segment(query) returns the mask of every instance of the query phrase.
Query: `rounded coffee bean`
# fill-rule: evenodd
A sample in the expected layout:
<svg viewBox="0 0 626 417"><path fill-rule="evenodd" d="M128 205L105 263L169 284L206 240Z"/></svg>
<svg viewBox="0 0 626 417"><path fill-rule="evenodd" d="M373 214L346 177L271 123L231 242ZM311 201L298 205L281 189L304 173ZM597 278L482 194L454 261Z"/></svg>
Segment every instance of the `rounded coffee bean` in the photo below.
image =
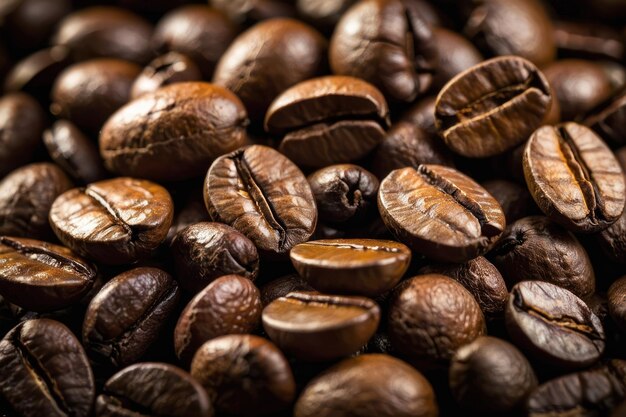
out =
<svg viewBox="0 0 626 417"><path fill-rule="evenodd" d="M505 228L504 214L496 200L474 181L455 169L437 165L421 165L417 168L405 168L392 171L381 183L378 198L378 207L385 225L398 239L415 251L436 260L446 262L464 262L486 252L499 237Z"/></svg>
<svg viewBox="0 0 626 417"><path fill-rule="evenodd" d="M180 296L177 282L167 273L156 268L140 267L123 273L110 280L92 299L85 313L82 331L83 342L88 352L96 359L103 360L112 364L116 367L126 366L139 360L156 339L176 307Z"/></svg>
<svg viewBox="0 0 626 417"><path fill-rule="evenodd" d="M203 201L201 190L198 194L197 189L193 189L195 190L190 194L181 208L177 208L174 219L166 237L165 244L169 246L178 232L191 225L198 223L211 221Z"/></svg>
<svg viewBox="0 0 626 417"><path fill-rule="evenodd" d="M481 183L482 187L495 198L501 206L508 224L510 224L523 217L525 217L532 211L534 206L532 198L527 188L520 185L514 182L505 180L492 180Z"/></svg>
<svg viewBox="0 0 626 417"><path fill-rule="evenodd" d="M398 283L410 264L411 254L410 249L401 243L385 240L363 239L330 239L305 242L297 245L290 251L291 261L298 272L310 285L321 292L333 294L355 294L373 297L391 289Z"/></svg>
<svg viewBox="0 0 626 417"><path fill-rule="evenodd" d="M89 184L86 188L75 188L59 196L53 204L50 213L50 222L55 233L60 241L77 252L96 261L111 265L129 263L148 255L159 246L166 236L173 217L173 202L168 192L158 184L143 180L121 177Z"/></svg>
<svg viewBox="0 0 626 417"><path fill-rule="evenodd" d="M176 52L171 52L154 59L148 64L137 77L133 84L131 91L131 98L135 99L145 94L152 93L164 86L180 82L193 81L201 80L202 76L198 67L191 59L184 55Z"/></svg>
<svg viewBox="0 0 626 417"><path fill-rule="evenodd" d="M526 145L523 157L524 173L529 190L540 209L552 220L575 232L594 232L604 229L619 219L624 209L626 189L622 169L612 152L594 132L583 126L572 122L554 126L543 126L533 133Z"/></svg>
<svg viewBox="0 0 626 417"><path fill-rule="evenodd" d="M372 300L362 297L335 296L301 292L292 292L286 296L277 299L264 308L262 316L263 326L269 337L284 353L305 361L326 361L349 355L355 352L371 338L377 329L380 317L379 306Z"/></svg>
<svg viewBox="0 0 626 417"><path fill-rule="evenodd" d="M245 126L247 122L246 112L240 100L228 90L212 84L200 82L188 82L170 85L136 99L119 110L107 121L100 134L100 152L108 169L116 173L163 181L171 181L192 178L204 173L207 167L214 159L243 145L246 139Z"/></svg>
<svg viewBox="0 0 626 417"><path fill-rule="evenodd" d="M4 372L0 381L0 395L20 417L65 417L69 416L84 417L90 416L95 393L94 379L88 360L80 343L69 329L57 321L46 319L35 319L22 322L12 329L0 342L0 366Z"/></svg>
<svg viewBox="0 0 626 417"><path fill-rule="evenodd" d="M225 13L233 20L240 23L249 24L268 19L280 17L290 17L295 16L295 9L292 1L276 0L247 0L243 2L228 0L209 0L209 4Z"/></svg>
<svg viewBox="0 0 626 417"><path fill-rule="evenodd" d="M300 166L319 167L356 160L362 158L375 148L385 135L385 129L389 123L389 111L384 97L374 86L357 78L341 76L327 76L301 82L283 92L272 102L265 116L265 130L272 134L279 135L283 138L278 150Z"/></svg>
<svg viewBox="0 0 626 417"><path fill-rule="evenodd" d="M547 364L564 368L580 368L588 366L597 361L603 353L605 345L605 335L601 322L583 301L567 290L552 284L540 281L524 281L515 285L511 291L506 310L506 327L516 345L533 357Z"/></svg>
<svg viewBox="0 0 626 417"><path fill-rule="evenodd" d="M260 323L262 308L259 291L249 279L236 275L227 275L213 281L195 296L188 304L180 316L174 332L174 343L177 356L185 362L189 362L198 348L206 341L226 334L249 333L257 329Z"/></svg>
<svg viewBox="0 0 626 417"><path fill-rule="evenodd" d="M213 281L222 276L232 274L240 275L253 281L257 277L259 266L259 260L257 250L252 241L235 229L223 224L208 222L201 222L189 226L181 230L174 238L171 245L171 252L176 266L177 276L183 288L193 293L197 293Z"/></svg>
<svg viewBox="0 0 626 417"><path fill-rule="evenodd" d="M317 27L324 29L332 30L342 15L356 0L296 0L297 11L305 20L310 21Z"/></svg>
<svg viewBox="0 0 626 417"><path fill-rule="evenodd" d="M435 92L440 89L451 79L456 75L471 67L476 65L483 61L483 57L473 44L461 35L447 29L440 27L435 27L433 30L433 38L438 56L432 88Z"/></svg>
<svg viewBox="0 0 626 417"><path fill-rule="evenodd" d="M273 255L285 254L296 244L307 241L313 233L317 220L317 211L314 198L307 180L299 169L287 158L271 148L259 145L252 145L218 158L209 169L205 180L204 197L205 203L212 220L232 226L251 239L262 254Z"/></svg>
<svg viewBox="0 0 626 417"><path fill-rule="evenodd" d="M437 127L447 146L460 155L474 158L498 155L524 142L528 137L540 124L548 111L552 99L547 81L539 70L530 62L518 57L507 56L491 59L468 69L454 77L440 92L437 98L435 115Z"/></svg>
<svg viewBox="0 0 626 417"><path fill-rule="evenodd" d="M6 300L30 311L48 311L57 310L74 304L91 288L96 278L96 271L94 267L65 247L31 239L4 237L0 237L0 293Z"/></svg>
<svg viewBox="0 0 626 417"><path fill-rule="evenodd" d="M583 123L592 129L607 142L614 145L621 145L626 143L626 89L624 91L601 105L592 112L589 116L585 118Z"/></svg>
<svg viewBox="0 0 626 417"><path fill-rule="evenodd" d="M295 405L294 417L436 417L439 413L432 386L421 373L400 360L384 354L367 354L344 360L318 376L307 385Z"/></svg>
<svg viewBox="0 0 626 417"><path fill-rule="evenodd" d="M584 23L565 21L556 21L554 24L554 39L561 56L595 59L603 59L620 61L624 55L625 49L624 42L618 31L614 30L609 26L590 23Z"/></svg>
<svg viewBox="0 0 626 417"><path fill-rule="evenodd" d="M271 414L287 408L295 398L296 385L289 364L279 349L272 343L258 336L246 335L227 335L216 338L205 343L196 352L191 365L191 375L198 380L211 397L218 412L238 416L254 416Z"/></svg>
<svg viewBox="0 0 626 417"><path fill-rule="evenodd" d="M292 274L281 277L275 279L262 286L260 289L262 303L264 307L279 298L287 296L290 293L296 291L315 292L314 288L309 285L304 279L297 274Z"/></svg>
<svg viewBox="0 0 626 417"><path fill-rule="evenodd" d="M0 235L29 237L39 239L48 239L54 237L48 221L50 209L54 201L58 196L72 187L72 183L62 170L52 163L37 163L27 165L17 169L5 177L0 182Z"/></svg>
<svg viewBox="0 0 626 417"><path fill-rule="evenodd" d="M613 320L615 321L622 332L626 333L626 276L620 278L611 285L608 291L608 306L609 312Z"/></svg>
<svg viewBox="0 0 626 417"><path fill-rule="evenodd" d="M102 394L98 396L95 409L95 417L122 417L140 415L190 417L213 417L213 408L207 394L199 383L185 371L169 364L145 362L133 365L121 370L110 378L104 386Z"/></svg>
<svg viewBox="0 0 626 417"><path fill-rule="evenodd" d="M450 387L457 402L462 406L481 413L502 413L515 411L521 407L526 399L537 385L537 379L531 365L518 349L506 341L491 337L484 336L477 339L471 343L460 348L455 354L452 360L449 373Z"/></svg>

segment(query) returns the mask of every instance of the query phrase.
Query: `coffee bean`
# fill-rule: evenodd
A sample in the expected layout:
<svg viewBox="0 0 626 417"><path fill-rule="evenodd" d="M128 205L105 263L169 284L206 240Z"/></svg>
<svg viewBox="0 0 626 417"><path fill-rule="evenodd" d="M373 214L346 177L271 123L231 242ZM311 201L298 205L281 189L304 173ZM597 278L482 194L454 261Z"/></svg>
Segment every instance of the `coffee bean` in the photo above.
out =
<svg viewBox="0 0 626 417"><path fill-rule="evenodd" d="M484 62L468 69L455 77L441 90L437 99L435 116L438 129L448 147L461 155L472 158L493 156L511 149L525 141L528 137L540 124L548 110L552 99L547 81L539 70L530 62L518 57L499 57Z"/></svg>
<svg viewBox="0 0 626 417"><path fill-rule="evenodd" d="M193 224L210 221L210 219L203 201L201 190L196 189L188 197L182 207L175 212L175 216L165 241L166 246L170 246L172 241L178 232Z"/></svg>
<svg viewBox="0 0 626 417"><path fill-rule="evenodd" d="M626 90L621 94L619 94L606 101L593 110L590 115L584 119L584 124L592 129L601 137L610 144L621 145L626 142Z"/></svg>
<svg viewBox="0 0 626 417"><path fill-rule="evenodd" d="M516 345L534 358L552 366L563 368L580 368L595 363L603 353L605 345L605 334L600 321L584 302L568 290L546 282L538 281L524 281L515 285L511 291L506 310L506 323L508 332Z"/></svg>
<svg viewBox="0 0 626 417"><path fill-rule="evenodd" d="M328 31L330 33L343 14L356 0L296 0L297 12L306 20L312 22L315 26Z"/></svg>
<svg viewBox="0 0 626 417"><path fill-rule="evenodd" d="M100 151L107 168L116 173L157 180L172 181L192 178L203 174L208 166L214 159L243 145L246 137L244 128L247 122L246 112L241 102L234 94L216 85L198 82L174 84L145 95L123 107L110 118L100 133Z"/></svg>
<svg viewBox="0 0 626 417"><path fill-rule="evenodd" d="M437 63L435 66L435 74L432 85L432 90L437 91L456 75L471 67L476 65L483 61L482 55L471 42L461 35L447 29L440 27L435 27L433 30L433 38L438 57Z"/></svg>
<svg viewBox="0 0 626 417"><path fill-rule="evenodd" d="M558 21L554 23L554 40L559 51L560 56L577 58L598 59L608 59L620 61L626 51L624 43L620 33L609 26L566 21Z"/></svg>
<svg viewBox="0 0 626 417"><path fill-rule="evenodd" d="M419 100L406 111L403 116L402 119L411 123L431 135L436 136L432 142L442 144L441 148L447 150L447 148L438 137L435 119L436 96L428 96Z"/></svg>
<svg viewBox="0 0 626 417"><path fill-rule="evenodd" d="M209 283L222 276L233 274L240 275L253 281L257 277L259 266L259 260L257 250L252 241L235 229L221 223L203 222L188 226L177 234L172 242L171 251L176 265L177 275L182 287L188 291L196 293L203 289Z"/></svg>
<svg viewBox="0 0 626 417"><path fill-rule="evenodd" d="M94 379L88 360L80 343L67 327L57 321L45 319L36 319L22 322L11 330L0 342L0 367L4 370L0 379L0 395L19 416L28 417L50 416L49 417L89 416L95 394Z"/></svg>
<svg viewBox="0 0 626 417"><path fill-rule="evenodd" d="M6 300L32 311L48 311L55 310L69 306L78 301L92 286L96 277L95 268L65 247L30 239L4 237L0 237L0 292Z"/></svg>
<svg viewBox="0 0 626 417"><path fill-rule="evenodd" d="M152 93L164 86L180 82L201 80L202 76L198 67L191 59L184 55L176 52L172 52L159 56L149 63L138 76L134 82L131 91L131 98L135 99L145 94Z"/></svg>
<svg viewBox="0 0 626 417"><path fill-rule="evenodd" d="M206 176L204 194L205 203L212 219L232 226L252 240L262 254L270 254L277 255L286 254L292 247L309 239L313 232L317 221L317 212L314 198L307 180L298 168L288 159L271 148L259 145L253 145L220 157L211 165Z"/></svg>
<svg viewBox="0 0 626 417"><path fill-rule="evenodd" d="M528 216L535 208L532 198L527 188L520 185L514 182L506 180L492 180L481 183L484 189L496 199L501 206L508 224L510 224L521 218Z"/></svg>
<svg viewBox="0 0 626 417"><path fill-rule="evenodd" d="M626 333L626 277L622 277L611 285L608 291L608 307L610 315L617 324L621 331Z"/></svg>
<svg viewBox="0 0 626 417"><path fill-rule="evenodd" d="M192 417L213 417L213 407L206 393L200 384L186 372L174 366L163 363L151 363L147 362L130 366L113 375L106 383L102 394L98 396L95 409L97 417L120 417L137 415Z"/></svg>
<svg viewBox="0 0 626 417"><path fill-rule="evenodd" d="M169 194L163 187L148 181L122 177L90 184L85 188L76 188L66 192L56 199L50 211L50 222L55 233L60 240L78 253L97 261L110 265L129 263L148 255L165 239L173 217L173 203Z"/></svg>
<svg viewBox="0 0 626 417"><path fill-rule="evenodd" d="M619 218L624 208L624 179L622 169L613 154L597 135L584 126L572 123L555 126L544 126L537 130L528 141L524 153L523 166L527 184L533 198L542 211L552 220L575 232L592 232L604 229Z"/></svg>
<svg viewBox="0 0 626 417"><path fill-rule="evenodd" d="M296 274L292 274L277 278L269 282L260 288L262 305L264 307L279 298L287 296L290 293L295 291L316 292L303 278Z"/></svg>
<svg viewBox="0 0 626 417"><path fill-rule="evenodd" d="M250 335L229 335L216 338L205 343L198 349L191 365L191 373L202 385L213 401L218 412L239 416L254 416L271 414L287 408L294 400L296 388L293 375L287 361L279 349L273 344L265 339Z"/></svg>
<svg viewBox="0 0 626 417"><path fill-rule="evenodd" d="M331 239L306 242L296 245L290 252L291 261L298 272L313 287L321 292L333 294L350 294L370 296L376 296L392 288L397 284L409 266L411 258L411 253L408 247L400 243L386 240L362 239Z"/></svg>
<svg viewBox="0 0 626 417"><path fill-rule="evenodd" d="M294 417L324 417L352 415L362 417L435 417L439 414L432 386L418 371L398 359L382 354L369 354L343 360L317 377L306 386L295 406Z"/></svg>
<svg viewBox="0 0 626 417"><path fill-rule="evenodd" d="M250 0L243 2L234 2L230 0L209 0L209 4L227 14L234 21L247 24L251 24L268 19L283 17L294 17L296 11L291 1L277 0Z"/></svg>
<svg viewBox="0 0 626 417"><path fill-rule="evenodd" d="M485 253L495 242L505 228L504 215L497 201L475 182L455 169L437 165L420 165L417 169L405 168L392 171L381 183L378 199L379 210L385 224L394 235L413 250L436 260L446 262L463 262Z"/></svg>
<svg viewBox="0 0 626 417"><path fill-rule="evenodd" d="M270 338L285 353L305 361L324 361L339 358L355 352L371 338L379 324L380 310L376 303L367 298L361 297L335 296L298 292L293 292L272 302L263 310L262 319L264 328Z"/></svg>

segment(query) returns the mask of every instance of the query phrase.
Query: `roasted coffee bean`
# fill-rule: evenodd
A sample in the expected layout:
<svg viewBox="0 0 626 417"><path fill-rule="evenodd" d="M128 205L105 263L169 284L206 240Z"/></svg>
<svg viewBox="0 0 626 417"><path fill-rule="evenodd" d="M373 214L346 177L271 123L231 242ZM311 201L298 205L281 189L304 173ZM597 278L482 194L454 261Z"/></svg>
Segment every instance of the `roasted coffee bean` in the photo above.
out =
<svg viewBox="0 0 626 417"><path fill-rule="evenodd" d="M48 239L54 237L48 221L50 209L54 201L58 196L72 187L72 183L62 170L52 163L37 163L27 165L17 169L5 177L0 182L0 235L28 237L39 239Z"/></svg>
<svg viewBox="0 0 626 417"><path fill-rule="evenodd" d="M409 1L393 0L364 0L358 2L344 13L337 25L331 39L329 55L330 65L335 74L352 76L364 79L379 88L390 100L411 102L421 92L426 91L430 85L437 60L437 51L430 26L419 9Z"/></svg>
<svg viewBox="0 0 626 417"><path fill-rule="evenodd" d="M609 59L620 61L625 55L626 49L621 34L609 26L566 21L559 21L553 23L554 31L554 41L559 51L559 55L568 57L594 59Z"/></svg>
<svg viewBox="0 0 626 417"><path fill-rule="evenodd" d="M532 132L538 127L548 111L552 98L548 84L542 73L530 62L518 57L509 56L491 59L468 69L455 77L441 90L437 98L435 115L437 126L447 146L464 157L485 157L497 155L511 149L525 141Z"/></svg>
<svg viewBox="0 0 626 417"><path fill-rule="evenodd" d="M246 335L227 335L216 338L205 343L198 349L191 365L191 373L202 385L213 401L218 412L239 416L254 416L271 414L287 408L295 398L296 385L289 364L279 349L272 343L258 336Z"/></svg>
<svg viewBox="0 0 626 417"><path fill-rule="evenodd" d="M592 232L601 230L618 220L624 209L625 195L625 188L623 172L613 153L594 132L581 125L571 122L556 126L543 126L533 133L526 145L523 158L524 173L528 187L539 208L552 220L575 232Z"/></svg>
<svg viewBox="0 0 626 417"><path fill-rule="evenodd" d="M292 0L248 0L243 2L228 0L209 0L209 4L227 14L232 19L237 22L250 24L264 20L280 17L293 17L296 13Z"/></svg>
<svg viewBox="0 0 626 417"><path fill-rule="evenodd" d="M272 102L265 116L265 130L272 134L280 135L282 139L279 150L299 166L320 167L360 159L374 149L383 138L389 122L388 108L384 96L372 85L355 77L335 76L327 76L301 82L283 92Z"/></svg>
<svg viewBox="0 0 626 417"><path fill-rule="evenodd" d="M174 343L177 356L185 362L190 362L197 349L206 341L224 335L242 333L251 333L259 327L262 308L259 291L249 279L236 275L227 275L213 281L195 296L184 309L178 321L174 334Z"/></svg>
<svg viewBox="0 0 626 417"><path fill-rule="evenodd" d="M298 272L312 287L322 292L332 294L355 294L373 297L388 291L398 283L410 264L411 254L410 249L401 243L385 240L363 239L330 239L305 242L297 245L290 251L291 261Z"/></svg>
<svg viewBox="0 0 626 417"><path fill-rule="evenodd" d="M622 277L611 285L608 291L608 306L609 312L613 320L615 321L622 332L626 333L626 277Z"/></svg>
<svg viewBox="0 0 626 417"><path fill-rule="evenodd" d="M390 301L387 326L393 349L419 368L434 368L447 365L457 349L486 333L485 321L479 305L471 294L461 284L446 276L435 274L427 274L414 277L402 283L395 289Z"/></svg>
<svg viewBox="0 0 626 417"><path fill-rule="evenodd" d="M455 354L452 360L449 373L450 387L457 402L462 406L481 413L503 413L518 410L523 406L526 399L537 386L537 379L531 366L521 352L508 342L492 337L483 336L477 339L471 343L460 348Z"/></svg>
<svg viewBox="0 0 626 417"><path fill-rule="evenodd" d="M277 299L264 308L262 316L263 326L269 337L284 353L305 361L324 361L343 357L355 352L369 340L376 331L380 317L380 309L374 301L364 297L335 296L301 292L292 292L286 296Z"/></svg>
<svg viewBox="0 0 626 417"><path fill-rule="evenodd" d="M178 283L167 273L156 268L139 267L128 271L117 276L103 286L91 301L85 313L82 331L83 342L88 352L96 359L106 361L116 367L126 366L139 360L156 339L176 307L179 299Z"/></svg>
<svg viewBox="0 0 626 417"><path fill-rule="evenodd" d="M433 38L437 52L438 60L435 66L435 73L432 85L432 89L437 91L456 75L471 67L476 65L484 60L481 54L472 43L461 35L445 28L437 27L433 29Z"/></svg>
<svg viewBox="0 0 626 417"><path fill-rule="evenodd" d="M421 129L439 139L435 119L436 96L428 96L419 100L406 111L403 116L403 120L410 122L414 124ZM436 143L441 143L441 140L435 140ZM443 144L442 149L447 149L447 147Z"/></svg>
<svg viewBox="0 0 626 417"><path fill-rule="evenodd" d="M262 254L285 254L295 245L308 240L314 231L317 220L317 211L314 198L307 180L298 168L288 159L273 149L259 145L253 145L220 157L211 165L206 176L204 194L205 203L212 219L232 226L252 240Z"/></svg>
<svg viewBox="0 0 626 417"><path fill-rule="evenodd" d="M80 343L68 328L56 321L47 319L35 319L23 322L14 327L0 342L0 366L3 371L0 380L0 395L19 416L28 417L48 416L53 417L89 417L95 394L94 379L88 360Z"/></svg>
<svg viewBox="0 0 626 417"><path fill-rule="evenodd" d="M113 375L106 383L102 394L98 396L94 413L98 417L120 417L140 415L190 417L213 417L213 408L207 394L199 383L185 371L169 364L148 362L130 366Z"/></svg>
<svg viewBox="0 0 626 417"><path fill-rule="evenodd" d="M29 310L36 311L50 311L60 309L76 303L92 286L96 277L96 272L93 266L66 248L56 245L36 240L20 238L0 237L0 292L5 300Z"/></svg>
<svg viewBox="0 0 626 417"><path fill-rule="evenodd" d="M510 224L530 214L534 207L533 201L528 189L514 182L505 180L490 180L482 183L483 188L496 199L501 206L508 224Z"/></svg>
<svg viewBox="0 0 626 417"><path fill-rule="evenodd" d="M509 226L489 254L490 259L502 274L510 287L519 282L530 279L544 281L557 285L570 291L579 297L585 299L591 296L595 290L595 277L593 267L586 251L574 235L570 232L543 216L533 216L521 219Z"/></svg>
<svg viewBox="0 0 626 417"><path fill-rule="evenodd" d="M584 124L592 129L606 141L613 145L621 145L626 143L626 89L624 92L615 96L603 103L595 109L591 111L590 115L584 119Z"/></svg>
<svg viewBox="0 0 626 417"><path fill-rule="evenodd" d="M446 262L463 262L485 253L499 237L505 228L505 217L497 201L475 182L455 169L437 165L421 165L417 168L405 168L392 171L381 183L378 199L379 210L385 224L394 235L413 250L436 260Z"/></svg>
<svg viewBox="0 0 626 417"><path fill-rule="evenodd" d="M253 281L257 277L259 266L259 259L256 247L247 237L233 228L223 224L210 222L203 222L191 225L180 231L173 240L171 246L171 252L175 262L178 280L183 288L192 293L197 293L213 281L221 276L233 274L240 275Z"/></svg>
<svg viewBox="0 0 626 417"><path fill-rule="evenodd" d="M306 20L311 22L317 27L331 31L343 14L357 0L296 0L295 2L300 16L301 16Z"/></svg>
<svg viewBox="0 0 626 417"><path fill-rule="evenodd" d="M56 235L63 243L77 252L96 261L111 265L129 263L148 255L165 239L173 218L173 202L168 192L158 184L143 180L122 177L90 184L85 188L76 188L66 192L56 199L50 211L50 222Z"/></svg>
<svg viewBox="0 0 626 417"><path fill-rule="evenodd" d="M512 339L518 347L533 357L551 366L557 366L561 368L581 368L596 362L603 353L605 345L605 334L600 320L582 300L569 291L548 282L536 281L524 281L515 285L511 291L506 310L506 327Z"/></svg>
<svg viewBox="0 0 626 417"><path fill-rule="evenodd" d="M294 417L435 417L439 414L432 387L423 375L402 361L387 355L379 354L368 354L344 360L326 371L309 383L300 396L295 406Z"/></svg>
<svg viewBox="0 0 626 417"><path fill-rule="evenodd" d="M145 95L123 107L109 119L100 134L100 151L107 168L116 173L157 180L171 181L192 178L204 173L207 167L214 159L243 145L246 139L245 126L247 122L246 112L240 100L228 90L213 84L198 82L174 84Z"/></svg>
<svg viewBox="0 0 626 417"><path fill-rule="evenodd" d="M264 307L266 306L276 299L287 296L290 293L296 291L315 292L314 288L309 285L304 279L297 274L293 274L277 278L269 282L260 288L261 300Z"/></svg>
<svg viewBox="0 0 626 417"><path fill-rule="evenodd" d="M376 199L379 186L379 181L374 175L360 166L349 164L333 165L319 170L308 176L308 180L316 202L320 220L328 223L346 225L360 224L371 217L372 213L376 213Z"/></svg>
<svg viewBox="0 0 626 417"><path fill-rule="evenodd" d="M148 64L139 75L134 82L131 91L131 98L135 99L145 94L152 93L164 86L180 82L193 81L201 80L202 76L198 67L191 59L184 55L176 52L171 52L154 59Z"/></svg>

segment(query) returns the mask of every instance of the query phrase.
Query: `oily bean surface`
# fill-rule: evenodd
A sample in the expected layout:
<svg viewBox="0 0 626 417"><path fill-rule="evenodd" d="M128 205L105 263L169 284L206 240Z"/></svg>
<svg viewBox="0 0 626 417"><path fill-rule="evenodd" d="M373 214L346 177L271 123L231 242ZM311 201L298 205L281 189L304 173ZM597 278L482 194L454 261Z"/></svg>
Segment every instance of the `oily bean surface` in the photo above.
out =
<svg viewBox="0 0 626 417"><path fill-rule="evenodd" d="M131 98L135 99L145 94L152 93L162 87L179 82L196 81L201 80L202 76L198 67L189 57L177 52L170 52L156 58L149 63L136 78L131 89Z"/></svg>

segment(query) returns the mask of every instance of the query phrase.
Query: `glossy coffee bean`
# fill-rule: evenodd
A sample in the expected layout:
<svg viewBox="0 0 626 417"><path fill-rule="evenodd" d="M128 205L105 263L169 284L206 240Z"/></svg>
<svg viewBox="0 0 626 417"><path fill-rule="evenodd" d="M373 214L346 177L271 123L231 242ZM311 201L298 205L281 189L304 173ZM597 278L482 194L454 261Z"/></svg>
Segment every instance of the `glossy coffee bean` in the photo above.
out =
<svg viewBox="0 0 626 417"><path fill-rule="evenodd" d="M432 387L425 377L413 368L400 360L384 354L367 354L344 360L318 376L308 384L300 396L295 406L294 417L430 417L436 417L439 412Z"/></svg>
<svg viewBox="0 0 626 417"><path fill-rule="evenodd" d="M451 362L449 373L450 387L454 397L461 407L485 414L511 412L522 408L526 399L537 385L537 379L531 365L518 349L506 341L492 337L483 336L477 339L471 343L460 348L455 354Z"/></svg>
<svg viewBox="0 0 626 417"><path fill-rule="evenodd" d="M264 308L262 316L263 326L271 340L286 354L304 361L324 361L343 357L355 352L369 340L375 332L380 318L380 311L378 305L370 299L363 297L333 296L302 292L292 292L286 296L277 299Z"/></svg>
<svg viewBox="0 0 626 417"><path fill-rule="evenodd" d="M394 287L405 273L410 263L411 255L410 249L401 243L385 240L363 239L330 239L311 241L296 245L290 252L291 261L298 272L312 287L324 293L335 294L348 294L363 295L372 297L383 293Z"/></svg>
<svg viewBox="0 0 626 417"><path fill-rule="evenodd" d="M198 380L209 394L218 412L236 416L254 416L271 414L285 409L294 401L296 388L293 375L287 361L279 349L272 343L258 336L246 335L227 335L216 338L205 343L196 352L191 365L191 375Z"/></svg>
<svg viewBox="0 0 626 417"><path fill-rule="evenodd" d="M534 207L532 198L527 188L511 181L498 179L481 183L484 189L495 198L501 206L508 224L512 223L523 217L525 217L530 214Z"/></svg>
<svg viewBox="0 0 626 417"><path fill-rule="evenodd" d="M174 344L177 357L186 362L190 362L197 349L206 341L217 337L229 334L250 333L257 329L260 323L262 306L259 291L249 279L236 275L227 275L217 279L208 285L191 300L179 317L174 334Z"/></svg>
<svg viewBox="0 0 626 417"><path fill-rule="evenodd" d="M104 386L102 394L98 396L95 408L95 416L100 417L122 417L140 415L190 417L213 417L213 407L207 394L199 383L185 371L169 364L145 362L130 366L118 372L109 379Z"/></svg>
<svg viewBox="0 0 626 417"><path fill-rule="evenodd" d="M256 247L247 237L233 228L223 224L210 222L201 222L189 226L181 230L174 238L171 245L171 252L175 262L178 280L183 288L192 293L197 293L217 278L225 275L236 274L254 281L259 269L259 259Z"/></svg>
<svg viewBox="0 0 626 417"><path fill-rule="evenodd" d="M304 279L297 274L291 274L280 277L273 280L264 285L260 288L261 300L264 307L279 298L287 296L289 293L297 291L310 292L315 292L314 288L309 285Z"/></svg>
<svg viewBox="0 0 626 417"><path fill-rule="evenodd" d="M313 23L316 27L324 29L332 30L345 11L353 4L357 1L355 0L296 0L297 11L305 20Z"/></svg>
<svg viewBox="0 0 626 417"><path fill-rule="evenodd" d="M175 309L180 296L177 282L167 273L156 268L141 267L132 269L113 278L93 297L85 313L82 330L82 339L86 349L96 360L105 361L116 367L126 366L139 360L142 356L155 341Z"/></svg>
<svg viewBox="0 0 626 417"><path fill-rule="evenodd" d="M225 13L233 20L237 22L249 24L255 23L263 20L281 17L295 17L296 11L293 4L294 2L290 0L250 0L242 2L238 1L234 2L230 0L209 0L209 4Z"/></svg>
<svg viewBox="0 0 626 417"><path fill-rule="evenodd" d="M575 232L592 232L604 229L617 220L624 209L625 187L622 169L612 152L596 134L584 126L574 123L566 123L561 125L540 127L530 138L524 151L523 162L524 173L528 187L539 208L552 220Z"/></svg>
<svg viewBox="0 0 626 417"><path fill-rule="evenodd" d="M552 284L540 281L524 281L515 285L511 291L506 310L506 325L511 338L520 349L544 363L562 368L581 368L596 362L603 353L605 345L605 335L601 322L583 301L567 290Z"/></svg>
<svg viewBox="0 0 626 417"><path fill-rule="evenodd" d="M3 370L3 376L0 380L0 395L19 416L28 417L48 416L53 417L65 417L69 416L89 417L95 394L94 379L88 360L80 343L68 328L56 321L47 319L35 319L22 322L12 329L0 342L0 366Z"/></svg>
<svg viewBox="0 0 626 417"><path fill-rule="evenodd" d="M129 263L148 255L165 239L173 217L173 202L168 192L156 183L124 177L89 184L86 188L76 188L66 192L56 199L50 211L50 222L56 235L63 243L77 252L96 261L111 265Z"/></svg>
<svg viewBox="0 0 626 417"><path fill-rule="evenodd" d="M521 219L509 226L489 254L490 259L502 274L509 286L530 279L549 282L564 288L584 299L590 297L595 291L595 276L592 264L586 251L576 237L570 232L543 216L532 216Z"/></svg>
<svg viewBox="0 0 626 417"><path fill-rule="evenodd" d="M312 167L320 167L342 162L348 162L362 158L375 148L382 139L389 121L388 108L383 95L372 85L354 77L336 76L327 76L301 82L283 92L270 105L265 118L265 130L272 134L283 137L278 150L298 165Z"/></svg>
<svg viewBox="0 0 626 417"><path fill-rule="evenodd" d="M317 221L317 211L314 198L307 180L299 169L287 158L271 148L259 145L252 145L218 158L210 167L205 180L204 196L205 204L213 221L224 223L233 227L248 237L262 254L285 255L292 247L309 239L313 232Z"/></svg>
<svg viewBox="0 0 626 417"><path fill-rule="evenodd" d="M447 29L440 27L435 27L433 30L433 38L437 52L438 60L435 66L435 73L432 85L432 90L437 91L456 75L471 67L476 65L483 61L482 55L470 41L461 35Z"/></svg>
<svg viewBox="0 0 626 417"><path fill-rule="evenodd" d="M52 238L53 234L48 221L48 215L53 202L58 196L72 187L71 181L59 167L50 163L36 163L23 166L10 173L0 181L0 235L46 239Z"/></svg>
<svg viewBox="0 0 626 417"><path fill-rule="evenodd" d="M497 155L511 149L525 141L528 137L540 124L548 110L552 99L547 81L539 70L527 60L517 57L508 56L491 59L468 69L455 77L441 90L437 99L435 116L438 129L447 146L458 154L467 157L485 157Z"/></svg>
<svg viewBox="0 0 626 417"><path fill-rule="evenodd" d="M608 308L611 316L622 332L626 333L626 277L622 277L611 285L608 291Z"/></svg>
<svg viewBox="0 0 626 417"><path fill-rule="evenodd" d="M603 139L607 142L613 145L621 145L626 143L626 90L622 93L615 96L611 99L606 101L590 112L590 115L584 119L584 124L592 129Z"/></svg>
<svg viewBox="0 0 626 417"><path fill-rule="evenodd" d="M176 52L171 52L160 56L151 61L142 71L134 81L131 91L131 98L135 99L145 94L152 93L164 86L180 82L193 81L201 80L202 76L198 67L191 59L184 55Z"/></svg>
<svg viewBox="0 0 626 417"><path fill-rule="evenodd" d="M387 228L400 240L413 250L436 260L446 262L463 262L485 253L499 237L505 228L505 221L503 212L497 201L480 186L471 179L455 169L437 165L421 165L417 168L405 168L392 171L381 183L378 199L379 210Z"/></svg>
<svg viewBox="0 0 626 417"><path fill-rule="evenodd" d="M172 181L192 178L203 174L214 159L243 145L246 137L245 128L247 121L246 112L241 102L235 95L223 88L212 84L200 82L176 83L138 98L117 111L107 122L100 133L100 152L108 169L115 173L163 181Z"/></svg>
<svg viewBox="0 0 626 417"><path fill-rule="evenodd" d="M92 286L97 276L94 267L65 247L31 239L4 237L0 237L0 292L5 300L31 311L49 311L56 310L75 304Z"/></svg>

